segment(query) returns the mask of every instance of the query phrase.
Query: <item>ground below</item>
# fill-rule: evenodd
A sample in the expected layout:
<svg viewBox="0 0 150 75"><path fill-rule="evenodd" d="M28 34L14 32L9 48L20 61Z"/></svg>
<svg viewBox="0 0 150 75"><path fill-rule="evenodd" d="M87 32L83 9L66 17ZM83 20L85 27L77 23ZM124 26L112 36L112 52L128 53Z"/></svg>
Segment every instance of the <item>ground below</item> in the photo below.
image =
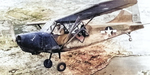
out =
<svg viewBox="0 0 150 75"><path fill-rule="evenodd" d="M75 74L82 74L89 75L95 73L95 72L104 68L109 64L111 58L115 57L116 56L125 56L129 55L129 52L126 51L122 48L118 46L114 46L115 42L112 42L110 40L107 41L99 43L84 47L76 48L74 48L74 51L71 51L62 53L62 58L61 60L59 59L57 54L53 54L51 59L53 63L53 64L52 68L48 69L43 66L43 61L49 57L49 54L45 53L41 53L40 55L32 55L28 53L21 51L22 50L18 47L7 48L2 50L0 50L0 63L3 65L0 65L0 68L1 74L6 75L13 75L11 74L20 75L33 75L31 74L42 75L53 74L57 75ZM66 70L62 72L58 72L56 68L57 64L62 61L65 62L67 66ZM112 43L113 43L113 49L112 47Z"/></svg>

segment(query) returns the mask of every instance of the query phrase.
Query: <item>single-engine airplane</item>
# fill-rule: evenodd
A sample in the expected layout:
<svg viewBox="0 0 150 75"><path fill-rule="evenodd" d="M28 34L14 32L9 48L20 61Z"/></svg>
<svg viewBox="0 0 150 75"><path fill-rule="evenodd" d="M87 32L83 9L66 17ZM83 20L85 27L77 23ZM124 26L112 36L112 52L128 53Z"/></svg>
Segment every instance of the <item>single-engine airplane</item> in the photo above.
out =
<svg viewBox="0 0 150 75"><path fill-rule="evenodd" d="M95 41L89 40L93 42L92 43L99 42L104 41L111 38L118 36L122 34L128 34L130 38L129 37L130 42L132 40L130 34L132 31L143 28L143 25L140 23L133 23L132 20L132 14L124 10L122 10L118 16L111 21L105 24L99 25L89 25L89 23L94 17L109 13L128 7L137 3L137 0L109 0L109 1L96 4L90 7L78 12L62 18L56 20L50 24L45 24L41 30L42 31L26 33L22 34L18 34L16 37L16 41L17 43L23 51L31 53L34 55L40 54L42 52L50 53L49 59L47 59L44 61L44 65L46 68L50 68L52 67L52 63L51 59L52 53L58 53L60 59L61 57L61 52L69 51L69 47L67 46L71 43L69 42L79 41L78 46L82 46L83 43L88 44L86 45L92 44L86 42L88 39L89 38L97 39L97 41ZM66 64L63 62L58 64L57 69L59 71L64 71L66 68ZM38 25L41 29L40 24L44 24L46 22L42 23L32 23L27 25ZM63 69L62 67L63 65Z"/></svg>

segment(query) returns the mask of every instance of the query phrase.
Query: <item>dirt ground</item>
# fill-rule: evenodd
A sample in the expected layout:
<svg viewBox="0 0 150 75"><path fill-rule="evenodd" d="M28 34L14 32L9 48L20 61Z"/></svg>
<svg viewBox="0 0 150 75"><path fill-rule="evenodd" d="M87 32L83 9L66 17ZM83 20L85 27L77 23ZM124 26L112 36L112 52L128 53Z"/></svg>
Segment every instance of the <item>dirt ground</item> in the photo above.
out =
<svg viewBox="0 0 150 75"><path fill-rule="evenodd" d="M107 67L93 74L96 75L150 75L150 64L149 66L150 60L146 60L150 58L150 56L129 56L127 57L116 57L112 59L112 60Z"/></svg>
<svg viewBox="0 0 150 75"><path fill-rule="evenodd" d="M115 46L115 41L108 40L108 41L103 42L95 44L90 46L77 48L73 48L76 50L62 53L62 56L61 61L58 57L58 54L53 54L51 59L53 63L53 64L52 68L48 69L43 66L43 61L49 57L49 54L45 53L41 53L40 55L34 55L21 51L22 50L18 47L14 47L10 49L0 50L0 71L2 75L42 75L54 74L57 75L77 75L75 74L89 75L95 73L95 72L104 68L108 65L112 57L113 58L115 56L126 56L130 54L131 53L124 50L124 49L116 45ZM57 64L62 61L65 62L67 66L66 70L62 72L58 72L56 68ZM112 47L113 45L113 49Z"/></svg>
<svg viewBox="0 0 150 75"><path fill-rule="evenodd" d="M9 48L2 49L9 44L6 43L2 48L1 46L0 55L1 53L0 60L1 60L0 63L0 70L1 74L6 75L46 75L50 74L61 75L78 75L76 74L83 75L90 75L100 70L101 70L107 66L113 57L118 56L127 56L131 54L132 53L128 52L123 48L117 44L115 40L111 39L103 41L102 43L102 40L104 40L104 36L103 36L98 32L101 30L97 30L99 31L93 32L95 34L91 34L88 38L85 38L85 42L83 43L79 43L79 41L75 40L69 44L70 48L68 52L61 53L62 55L61 59L58 58L58 54L57 53L52 55L52 59L53 64L52 68L48 69L44 67L43 62L44 60L49 58L49 54L47 53L42 53L38 55L33 55L29 53L23 52L18 46ZM66 70L62 72L58 72L56 68L57 68L57 64L60 62L65 62L67 66ZM108 39L108 37L106 34L105 37L106 35Z"/></svg>
<svg viewBox="0 0 150 75"><path fill-rule="evenodd" d="M66 63L68 68L65 72L64 70L64 74L68 74L68 71L70 74L77 75L77 74L80 75L82 74L87 75L92 74L98 70L100 70L106 67L110 61L110 60L113 56L113 53L112 55L110 54L106 54L108 53L104 50L103 49L104 46L99 44L95 44L97 45L90 46L83 48L79 48L75 49L78 51L74 51L68 52L63 55L63 58L62 61L63 59Z"/></svg>

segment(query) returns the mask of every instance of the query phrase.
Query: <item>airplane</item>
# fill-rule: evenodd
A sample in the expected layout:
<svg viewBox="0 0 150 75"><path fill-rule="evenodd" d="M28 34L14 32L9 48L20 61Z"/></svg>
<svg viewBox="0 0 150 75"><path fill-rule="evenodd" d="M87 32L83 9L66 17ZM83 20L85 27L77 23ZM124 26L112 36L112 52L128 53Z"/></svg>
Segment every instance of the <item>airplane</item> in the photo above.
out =
<svg viewBox="0 0 150 75"><path fill-rule="evenodd" d="M79 41L78 46L73 46L76 47L82 46L82 44L90 45L92 43L87 43L88 38L93 38L99 40L97 41L92 42L94 43L101 42L123 34L127 34L129 37L129 41L133 40L132 39L130 33L135 30L143 28L143 25L140 23L133 23L132 18L132 14L124 10L122 10L118 16L111 21L105 24L99 25L92 25L88 24L93 20L94 17L104 15L102 14L107 14L133 5L137 3L137 0L109 0L109 1L96 4L90 7L70 15L53 21L49 23L41 22L43 23L30 23L27 25L38 25L39 28L41 28L41 30L36 32L25 33L19 34L16 37L16 41L17 43L23 51L28 52L34 55L37 55L41 53L42 52L50 53L50 54L49 58L44 61L44 67L49 68L51 68L53 64L51 60L51 57L53 53L58 53L59 57L60 60L61 56L61 52L71 51L73 47L67 47L71 44L69 43L74 43L74 41ZM66 68L66 64L63 62L62 62L57 65L57 70L60 71L64 71ZM43 27L40 27L40 24L45 24Z"/></svg>

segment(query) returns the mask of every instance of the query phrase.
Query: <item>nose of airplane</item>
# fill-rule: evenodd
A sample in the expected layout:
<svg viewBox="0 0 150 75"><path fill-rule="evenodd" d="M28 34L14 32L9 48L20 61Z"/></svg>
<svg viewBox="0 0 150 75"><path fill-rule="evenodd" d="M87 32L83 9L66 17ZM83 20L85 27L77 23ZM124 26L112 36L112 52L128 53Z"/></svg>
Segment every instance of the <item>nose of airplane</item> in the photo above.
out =
<svg viewBox="0 0 150 75"><path fill-rule="evenodd" d="M52 35L52 34L44 32L32 32L34 33L29 33L21 34L17 35L16 40L17 43L23 51L32 53L32 54L41 52L45 52L52 49L52 47L57 46L57 44Z"/></svg>
<svg viewBox="0 0 150 75"><path fill-rule="evenodd" d="M34 33L29 33L21 34L17 35L16 40L17 43L23 51L32 53L33 54L41 52L39 51L42 50L43 46L43 37L41 32L36 32Z"/></svg>
<svg viewBox="0 0 150 75"><path fill-rule="evenodd" d="M38 34L34 33L27 33L25 34L21 34L17 35L16 40L17 44L20 46L27 47L31 47L32 46L33 47L34 42L37 42L37 44L39 40L38 37L39 39ZM31 46L31 44L32 44L32 45Z"/></svg>
<svg viewBox="0 0 150 75"><path fill-rule="evenodd" d="M22 39L20 35L19 34L16 38L16 41L18 45L21 45L21 41Z"/></svg>

